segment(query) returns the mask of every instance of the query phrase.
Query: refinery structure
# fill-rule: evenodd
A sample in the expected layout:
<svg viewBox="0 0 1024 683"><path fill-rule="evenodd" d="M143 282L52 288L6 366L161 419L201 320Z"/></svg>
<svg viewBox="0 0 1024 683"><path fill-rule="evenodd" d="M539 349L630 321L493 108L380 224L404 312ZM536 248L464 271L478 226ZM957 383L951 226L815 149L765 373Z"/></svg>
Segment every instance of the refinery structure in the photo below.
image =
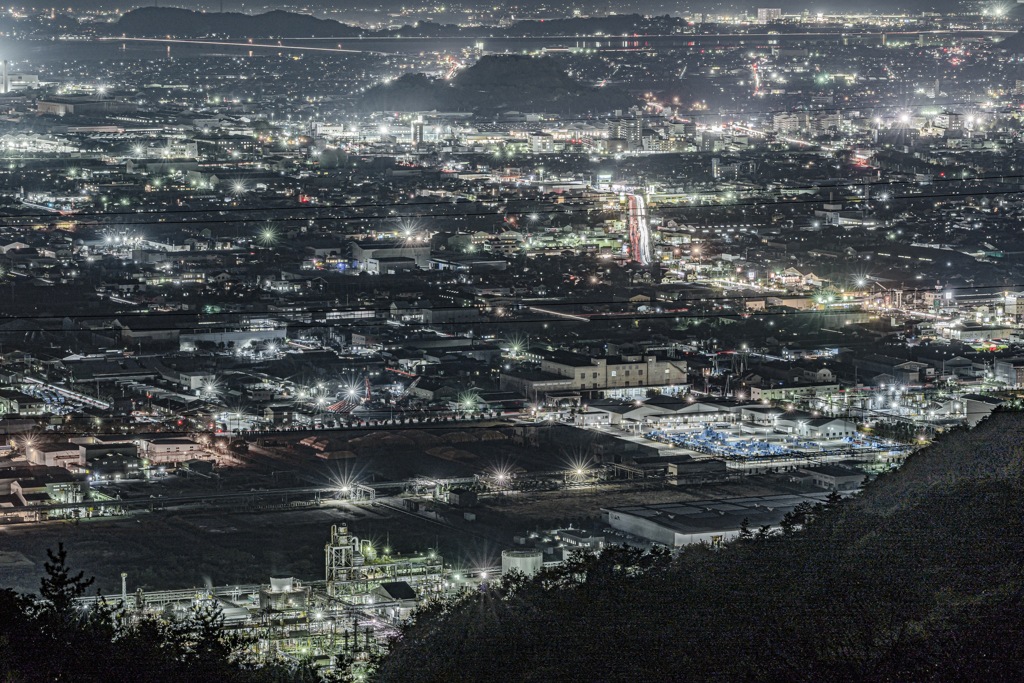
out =
<svg viewBox="0 0 1024 683"><path fill-rule="evenodd" d="M122 574L121 594L82 599L85 604L100 602L116 606L129 615L160 615L185 618L195 608L213 608L222 612L224 630L251 636L253 656L260 662L280 661L309 662L324 670L349 668L358 673L419 604L487 578L486 570L460 574L445 570L441 556L434 552L398 558L377 551L371 542L351 534L346 524L333 525L325 551L325 577L321 580L303 581L293 578L271 578L268 584L240 585L147 592L140 589L129 595L127 574Z"/></svg>
<svg viewBox="0 0 1024 683"><path fill-rule="evenodd" d="M82 605L103 603L134 617L151 616L185 619L195 609L215 609L223 616L223 630L251 637L251 653L258 662L309 662L322 671L345 670L357 676L366 671L372 656L380 652L417 607L437 598L471 589L515 571L529 577L559 562L546 562L540 549L503 550L500 566L466 569L446 567L440 554L433 550L414 555L392 557L390 548L377 549L371 541L355 536L344 523L331 526L329 541L324 548L325 571L323 579L305 581L290 577L274 577L264 584L235 585L146 592L141 587L131 594L126 573L121 573L121 594L81 598Z"/></svg>

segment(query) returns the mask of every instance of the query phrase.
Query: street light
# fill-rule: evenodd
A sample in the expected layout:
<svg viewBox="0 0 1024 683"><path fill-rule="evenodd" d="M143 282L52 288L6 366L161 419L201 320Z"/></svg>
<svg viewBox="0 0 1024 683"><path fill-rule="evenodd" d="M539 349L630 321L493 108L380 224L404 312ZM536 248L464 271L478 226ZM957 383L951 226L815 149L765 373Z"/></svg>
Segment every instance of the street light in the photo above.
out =
<svg viewBox="0 0 1024 683"><path fill-rule="evenodd" d="M269 226L262 229L259 234L258 240L261 245L265 247L271 247L277 242L277 231L272 227Z"/></svg>

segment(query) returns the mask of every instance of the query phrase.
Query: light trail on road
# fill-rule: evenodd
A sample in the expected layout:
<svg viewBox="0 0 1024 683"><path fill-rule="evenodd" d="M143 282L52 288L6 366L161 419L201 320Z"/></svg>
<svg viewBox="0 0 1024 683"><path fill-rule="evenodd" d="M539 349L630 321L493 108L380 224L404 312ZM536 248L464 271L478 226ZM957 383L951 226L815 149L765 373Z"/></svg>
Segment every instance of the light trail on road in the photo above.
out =
<svg viewBox="0 0 1024 683"><path fill-rule="evenodd" d="M253 49L268 49L317 52L389 55L389 53L377 50L360 50L343 48L339 47L335 48L247 42L202 40L194 39L150 38L132 38L126 37L108 38L104 37L98 40L109 42L143 42L165 44L197 45L219 47L239 47Z"/></svg>

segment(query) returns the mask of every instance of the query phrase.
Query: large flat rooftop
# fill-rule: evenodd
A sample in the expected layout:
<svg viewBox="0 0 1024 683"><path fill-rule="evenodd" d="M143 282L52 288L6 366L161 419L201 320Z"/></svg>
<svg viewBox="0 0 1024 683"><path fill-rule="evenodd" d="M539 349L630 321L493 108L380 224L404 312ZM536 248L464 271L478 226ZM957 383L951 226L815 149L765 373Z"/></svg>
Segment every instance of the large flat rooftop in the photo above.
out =
<svg viewBox="0 0 1024 683"><path fill-rule="evenodd" d="M802 503L816 504L824 502L829 494L824 492L803 494L786 494L725 499L624 506L605 508L606 512L644 518L666 528L681 534L698 534L736 528L746 519L750 528L776 524L790 511Z"/></svg>

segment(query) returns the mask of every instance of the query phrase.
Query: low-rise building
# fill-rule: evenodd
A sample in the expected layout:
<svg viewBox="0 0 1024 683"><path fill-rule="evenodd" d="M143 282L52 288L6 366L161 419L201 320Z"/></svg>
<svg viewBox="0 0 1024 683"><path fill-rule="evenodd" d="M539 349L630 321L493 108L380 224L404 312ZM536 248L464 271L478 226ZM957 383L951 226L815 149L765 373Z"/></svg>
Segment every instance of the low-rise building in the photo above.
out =
<svg viewBox="0 0 1024 683"><path fill-rule="evenodd" d="M393 621L400 621L408 619L417 606L417 593L407 581L382 582L375 591L376 595L388 605L384 609L385 614Z"/></svg>
<svg viewBox="0 0 1024 683"><path fill-rule="evenodd" d="M773 421L773 427L777 430L801 437L822 441L834 440L856 436L858 432L854 422L840 418L822 417L816 418L806 413L798 412L787 412Z"/></svg>
<svg viewBox="0 0 1024 683"><path fill-rule="evenodd" d="M753 530L764 526L775 528L789 512L801 503L823 503L827 494L766 496L736 499L623 506L603 509L602 513L608 524L617 531L670 547L678 547L698 543L717 545L737 537L744 522Z"/></svg>
<svg viewBox="0 0 1024 683"><path fill-rule="evenodd" d="M996 380L1010 387L1018 388L1024 385L1024 358L1008 358L995 361L993 365L993 370Z"/></svg>
<svg viewBox="0 0 1024 683"><path fill-rule="evenodd" d="M52 467L68 467L72 465L85 465L85 454L78 444L67 442L58 443L33 444L26 447L26 456L31 464Z"/></svg>
<svg viewBox="0 0 1024 683"><path fill-rule="evenodd" d="M84 500L89 487L83 477L74 474L63 468L54 467L29 466L0 469L0 519L6 518L15 521L29 519L20 513L24 508L55 503L77 503Z"/></svg>
<svg viewBox="0 0 1024 683"><path fill-rule="evenodd" d="M832 491L851 491L859 489L864 482L865 474L858 470L837 465L826 465L812 467L800 468L794 477L814 486Z"/></svg>
<svg viewBox="0 0 1024 683"><path fill-rule="evenodd" d="M371 258L379 264L381 259L412 259L418 268L424 269L428 267L430 259L430 245L423 243L416 243L405 241L392 242L379 240L350 242L351 254L356 266L359 270L369 270Z"/></svg>
<svg viewBox="0 0 1024 683"><path fill-rule="evenodd" d="M151 463L159 464L183 462L194 458L203 451L203 446L187 437L158 437L140 440L141 452Z"/></svg>
<svg viewBox="0 0 1024 683"><path fill-rule="evenodd" d="M12 388L0 389L0 415L17 415L28 417L46 414L46 404L43 400Z"/></svg>
<svg viewBox="0 0 1024 683"><path fill-rule="evenodd" d="M142 460L136 455L125 452L106 452L95 454L88 459L83 467L76 469L85 473L92 482L114 481L124 479L138 479L143 477L144 473Z"/></svg>
<svg viewBox="0 0 1024 683"><path fill-rule="evenodd" d="M826 384L796 384L766 387L751 387L751 399L761 401L787 401L802 398L835 393L839 391L839 384L834 383Z"/></svg>
<svg viewBox="0 0 1024 683"><path fill-rule="evenodd" d="M503 390L518 391L532 401L554 392L577 391L589 396L595 396L605 392L613 392L624 397L637 397L646 395L646 389L654 387L681 390L687 387L687 366L685 361L668 359L664 360L652 355L633 355L593 357L561 351L542 353L539 376L535 371L517 369L504 372L501 376L501 386Z"/></svg>

